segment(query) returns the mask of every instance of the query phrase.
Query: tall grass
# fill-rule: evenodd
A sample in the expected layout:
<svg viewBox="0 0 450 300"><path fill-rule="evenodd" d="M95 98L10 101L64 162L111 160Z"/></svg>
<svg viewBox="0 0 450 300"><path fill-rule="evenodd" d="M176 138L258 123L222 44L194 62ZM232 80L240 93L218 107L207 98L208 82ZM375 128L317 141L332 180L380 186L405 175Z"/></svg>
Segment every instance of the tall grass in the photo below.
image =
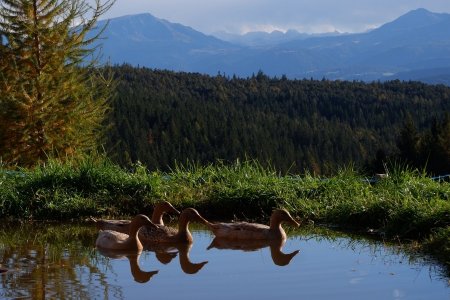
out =
<svg viewBox="0 0 450 300"><path fill-rule="evenodd" d="M33 219L79 219L91 216L120 216L151 212L154 203L160 199L168 200L179 208L194 207L207 217L226 219L254 219L266 223L272 209L283 206L299 218L317 223L335 224L362 230L377 231L389 237L411 238L448 250L450 218L450 184L435 182L420 172L394 164L387 170L390 175L374 184L368 183L363 175L350 166L340 169L334 177L323 178L307 173L300 175L279 174L275 169L262 167L257 161L236 161L232 163L217 162L206 166L193 163L180 164L170 171L149 173L144 166L137 164L130 170L124 170L103 157L88 156L83 159L63 162L50 161L31 170L19 169L12 172L0 169L0 218Z"/></svg>
<svg viewBox="0 0 450 300"><path fill-rule="evenodd" d="M69 160L64 163L52 160L31 170L19 169L12 174L5 170L1 173L0 182L0 217L7 217L31 219L70 219L96 215L136 214L146 209L151 209L152 203L146 198L152 195L152 178L143 167L138 164L133 172L127 172L106 159L97 157L86 157L80 160Z"/></svg>

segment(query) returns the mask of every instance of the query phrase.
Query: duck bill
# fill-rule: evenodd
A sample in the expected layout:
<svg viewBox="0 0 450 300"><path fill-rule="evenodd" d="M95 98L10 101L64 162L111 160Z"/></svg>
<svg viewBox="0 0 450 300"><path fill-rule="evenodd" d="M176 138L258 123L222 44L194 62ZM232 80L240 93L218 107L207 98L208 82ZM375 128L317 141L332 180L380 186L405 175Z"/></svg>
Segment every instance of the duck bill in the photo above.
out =
<svg viewBox="0 0 450 300"><path fill-rule="evenodd" d="M153 222L149 221L150 222L146 222L146 224L144 224L152 228L157 229L158 228Z"/></svg>
<svg viewBox="0 0 450 300"><path fill-rule="evenodd" d="M180 211L173 207L172 208L170 212L177 215L180 215Z"/></svg>
<svg viewBox="0 0 450 300"><path fill-rule="evenodd" d="M209 221L208 221L200 215L197 215L197 220L198 222L203 224L206 225L210 224Z"/></svg>
<svg viewBox="0 0 450 300"><path fill-rule="evenodd" d="M296 221L292 218L291 218L289 223L293 226L296 227L300 227L300 223Z"/></svg>

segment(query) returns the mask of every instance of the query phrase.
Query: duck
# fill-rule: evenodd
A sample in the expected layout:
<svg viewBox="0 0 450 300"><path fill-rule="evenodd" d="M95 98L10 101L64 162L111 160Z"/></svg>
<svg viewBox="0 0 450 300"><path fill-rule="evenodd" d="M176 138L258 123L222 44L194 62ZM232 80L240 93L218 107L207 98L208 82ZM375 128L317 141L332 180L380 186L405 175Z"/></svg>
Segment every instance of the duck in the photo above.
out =
<svg viewBox="0 0 450 300"><path fill-rule="evenodd" d="M165 213L172 213L178 215L181 213L169 202L165 201L161 201L155 205L152 215L151 219L152 223L156 225L165 226L164 224L163 217ZM90 219L96 224L97 229L107 230L111 230L124 233L128 233L131 220L101 220L103 219L98 220L93 218ZM141 232L144 230L146 229L142 229Z"/></svg>
<svg viewBox="0 0 450 300"><path fill-rule="evenodd" d="M233 239L221 238L215 237L211 243L207 248L207 250L214 248L221 250L229 249L234 250L239 250L247 252L251 251L255 251L264 248L269 247L270 249L271 257L274 264L280 266L285 266L289 264L294 256L296 256L301 250L296 250L290 253L285 253L281 251L287 239L270 239L266 240L260 239L251 240Z"/></svg>
<svg viewBox="0 0 450 300"><path fill-rule="evenodd" d="M171 213L176 215L180 215L180 211L177 210L170 202L166 201L162 201L157 204L156 205L152 214L152 216L151 220L154 224L163 226L165 225L163 219L164 214L167 213Z"/></svg>
<svg viewBox="0 0 450 300"><path fill-rule="evenodd" d="M170 227L157 225L156 228L147 227L140 235L141 240L146 244L149 243L192 243L193 241L192 235L189 230L188 226L190 222L198 222L204 224L210 223L200 215L196 209L192 208L185 208L181 213L179 217L178 224L178 230Z"/></svg>
<svg viewBox="0 0 450 300"><path fill-rule="evenodd" d="M138 236L138 233L143 226L147 226L151 227L156 228L156 225L152 223L150 219L146 215L139 214L133 218L130 224L128 234L120 232L109 230L100 230L99 234L96 241L96 247L107 250L119 250L142 251L143 246Z"/></svg>
<svg viewBox="0 0 450 300"><path fill-rule="evenodd" d="M294 220L288 211L284 209L277 209L272 212L270 220L270 226L256 223L241 222L227 223L211 223L209 222L205 223L215 236L215 237L228 239L249 240L266 240L277 239L279 240L286 239L286 234L281 225L282 222L286 222L296 227L301 226L298 222Z"/></svg>

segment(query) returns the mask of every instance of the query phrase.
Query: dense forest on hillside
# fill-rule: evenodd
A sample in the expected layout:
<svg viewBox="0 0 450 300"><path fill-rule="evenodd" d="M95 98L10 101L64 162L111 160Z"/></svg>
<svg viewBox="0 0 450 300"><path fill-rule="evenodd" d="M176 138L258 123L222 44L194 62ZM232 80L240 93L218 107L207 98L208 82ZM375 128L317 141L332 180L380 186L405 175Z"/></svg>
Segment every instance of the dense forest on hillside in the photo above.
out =
<svg viewBox="0 0 450 300"><path fill-rule="evenodd" d="M362 167L372 166L377 155L392 156L399 152L398 139L406 125L411 126L411 121L417 131L428 129L450 111L450 88L442 85L434 86L416 82L405 82L395 81L370 83L321 80L289 80L285 78L270 78L261 72L249 78L228 77L220 74L214 77L193 73L180 73L140 68L125 65L112 67L117 82L117 94L112 104L112 111L109 121L110 126L105 146L116 161L123 165L139 161L152 169L168 170L176 163L198 162L203 164L219 160L232 161L239 159L256 159L263 164L270 164L279 171L295 173L309 170L318 174L331 174L339 167L352 163Z"/></svg>

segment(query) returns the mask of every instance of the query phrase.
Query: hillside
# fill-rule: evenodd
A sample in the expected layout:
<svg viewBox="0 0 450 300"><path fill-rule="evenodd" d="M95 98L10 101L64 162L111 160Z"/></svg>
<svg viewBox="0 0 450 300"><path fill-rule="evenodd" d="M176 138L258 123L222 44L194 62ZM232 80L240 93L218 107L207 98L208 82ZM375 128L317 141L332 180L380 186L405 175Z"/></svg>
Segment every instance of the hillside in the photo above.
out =
<svg viewBox="0 0 450 300"><path fill-rule="evenodd" d="M106 146L117 161L125 165L139 160L151 169L166 169L174 166L175 162L195 161L204 164L221 159L232 162L236 159L255 158L264 164L268 163L282 171L300 172L307 169L319 174L328 174L349 163L354 163L360 167L370 164L379 153L391 154L396 153L398 136L409 115L420 131L430 127L435 119L440 120L446 112L450 112L450 88L443 86L431 86L416 82L403 83L399 81L380 83L344 82L340 81L290 80L283 78L272 78L260 73L248 79L232 78L221 76L212 77L195 73L180 73L122 66L113 68L119 84L110 122L114 125L110 130Z"/></svg>

